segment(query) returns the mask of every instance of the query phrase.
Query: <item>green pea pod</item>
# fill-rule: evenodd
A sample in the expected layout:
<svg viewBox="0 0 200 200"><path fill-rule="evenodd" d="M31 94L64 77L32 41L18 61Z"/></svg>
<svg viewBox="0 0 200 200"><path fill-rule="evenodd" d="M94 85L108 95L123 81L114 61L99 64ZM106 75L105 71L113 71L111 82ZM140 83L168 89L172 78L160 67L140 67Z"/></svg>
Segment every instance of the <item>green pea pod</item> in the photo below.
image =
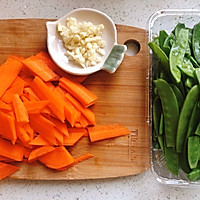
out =
<svg viewBox="0 0 200 200"><path fill-rule="evenodd" d="M179 166L179 161L178 154L174 148L170 148L165 145L164 148L165 146L165 156L166 164L168 168L171 172L172 174L176 175L178 174Z"/></svg>
<svg viewBox="0 0 200 200"><path fill-rule="evenodd" d="M194 79L196 78L194 73L195 69L193 66L193 65L189 58L185 57L183 58L183 62L181 66L178 66L181 71L188 76Z"/></svg>
<svg viewBox="0 0 200 200"><path fill-rule="evenodd" d="M187 77L185 82L185 86L189 88L192 88L196 83L196 82L193 78L189 77Z"/></svg>
<svg viewBox="0 0 200 200"><path fill-rule="evenodd" d="M188 139L188 160L190 168L192 169L196 168L198 163L199 157L199 137L197 136L190 136Z"/></svg>
<svg viewBox="0 0 200 200"><path fill-rule="evenodd" d="M200 119L199 120L200 112L200 108L198 106L198 100L195 104L193 109L192 112L189 122L188 126L187 135L186 137L188 138L189 137L193 135L194 135L196 129L199 121Z"/></svg>
<svg viewBox="0 0 200 200"><path fill-rule="evenodd" d="M181 29L185 29L185 25L186 24L182 23L179 22L176 26L172 32L173 33L175 34L175 37L178 37L178 35Z"/></svg>
<svg viewBox="0 0 200 200"><path fill-rule="evenodd" d="M186 57L190 59L191 62L195 68L199 68L200 67L196 60L194 59L195 58L190 55L186 55Z"/></svg>
<svg viewBox="0 0 200 200"><path fill-rule="evenodd" d="M184 98L181 92L177 86L173 84L170 84L170 85L173 90L176 97L179 108L179 110L181 110L184 100Z"/></svg>
<svg viewBox="0 0 200 200"><path fill-rule="evenodd" d="M162 135L164 131L164 117L163 113L161 113L160 118L159 131L159 135Z"/></svg>
<svg viewBox="0 0 200 200"><path fill-rule="evenodd" d="M166 53L166 48L165 50L164 43L165 41L168 36L168 35L165 30L161 30L159 33L159 45L162 50Z"/></svg>
<svg viewBox="0 0 200 200"><path fill-rule="evenodd" d="M200 64L200 23L199 23L195 25L193 29L192 45L192 48L194 57L199 64Z"/></svg>
<svg viewBox="0 0 200 200"><path fill-rule="evenodd" d="M156 45L160 46L159 43L159 36L157 37L155 37L154 40L153 40Z"/></svg>
<svg viewBox="0 0 200 200"><path fill-rule="evenodd" d="M200 68L196 68L195 71L195 75L199 84L200 84Z"/></svg>
<svg viewBox="0 0 200 200"><path fill-rule="evenodd" d="M165 40L163 45L164 51L168 57L169 55L169 53L172 45L173 45L175 38L173 33L172 33L169 35L168 36Z"/></svg>
<svg viewBox="0 0 200 200"><path fill-rule="evenodd" d="M200 122L199 122L195 131L195 135L196 135L200 136Z"/></svg>
<svg viewBox="0 0 200 200"><path fill-rule="evenodd" d="M200 179L200 169L196 168L198 169L193 169L188 175L189 180L194 181L196 181Z"/></svg>
<svg viewBox="0 0 200 200"><path fill-rule="evenodd" d="M168 74L170 73L169 70L169 62L168 58L164 52L157 44L153 42L149 42L148 44L150 48L151 48L153 52L156 56L160 62L160 63Z"/></svg>
<svg viewBox="0 0 200 200"><path fill-rule="evenodd" d="M200 95L200 89L198 85L196 85L191 88L186 97L181 111L178 123L177 135L176 142L176 149L178 153L181 153L183 148L183 146L187 133L189 121L195 104L197 101Z"/></svg>
<svg viewBox="0 0 200 200"><path fill-rule="evenodd" d="M162 109L160 99L159 97L155 97L155 98L153 102L153 123L156 135L158 135L159 131L160 118Z"/></svg>
<svg viewBox="0 0 200 200"><path fill-rule="evenodd" d="M168 80L170 80L170 82L176 85L177 85L177 86L181 91L183 95L185 94L184 87L182 83L183 82L177 83L176 81L173 77L170 71L169 63L169 59L168 58L161 48L153 42L149 42L148 44L150 48L151 48L153 52L156 56L160 62L160 64L158 65L162 66L162 68L165 74L165 77L168 76Z"/></svg>
<svg viewBox="0 0 200 200"><path fill-rule="evenodd" d="M180 68L183 62L183 59L185 55L186 51L186 48L188 44L188 30L186 29L181 29L170 51L169 58L170 70L173 76L177 83L179 83L181 80L181 72L178 68L178 65Z"/></svg>
<svg viewBox="0 0 200 200"><path fill-rule="evenodd" d="M166 143L167 147L175 147L176 139L176 134L179 116L179 109L176 97L172 89L168 83L164 80L162 79L158 79L154 81L154 82L161 100L163 110L164 118L164 123Z"/></svg>

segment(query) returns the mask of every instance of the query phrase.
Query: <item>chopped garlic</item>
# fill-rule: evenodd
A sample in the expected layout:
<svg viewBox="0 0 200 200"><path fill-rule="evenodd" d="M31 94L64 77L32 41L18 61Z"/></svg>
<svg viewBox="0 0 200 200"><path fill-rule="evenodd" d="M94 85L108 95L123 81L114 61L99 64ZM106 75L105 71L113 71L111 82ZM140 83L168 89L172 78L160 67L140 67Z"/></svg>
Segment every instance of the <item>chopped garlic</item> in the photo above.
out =
<svg viewBox="0 0 200 200"><path fill-rule="evenodd" d="M100 62L101 62L101 56L105 56L105 52L104 48L106 44L104 40L102 38L102 33L104 29L104 25L103 24L97 25L95 25L90 22L82 22L84 23L77 22L76 18L71 17L66 19L66 26L59 24L58 25L57 29L63 40L64 44L66 48L67 49L66 54L69 58L69 59L74 61L84 68L87 67L94 66Z"/></svg>

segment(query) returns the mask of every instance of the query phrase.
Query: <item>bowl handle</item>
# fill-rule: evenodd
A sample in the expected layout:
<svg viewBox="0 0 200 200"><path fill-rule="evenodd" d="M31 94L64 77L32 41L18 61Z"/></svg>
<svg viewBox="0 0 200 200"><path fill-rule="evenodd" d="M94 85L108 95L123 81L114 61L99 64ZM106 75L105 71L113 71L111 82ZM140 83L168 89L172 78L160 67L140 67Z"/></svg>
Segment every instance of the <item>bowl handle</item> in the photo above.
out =
<svg viewBox="0 0 200 200"><path fill-rule="evenodd" d="M124 53L126 52L127 48L127 47L128 46L124 45L115 44L112 49L110 53L104 63L101 69L106 71L110 73L114 73L118 68L122 61L124 57Z"/></svg>

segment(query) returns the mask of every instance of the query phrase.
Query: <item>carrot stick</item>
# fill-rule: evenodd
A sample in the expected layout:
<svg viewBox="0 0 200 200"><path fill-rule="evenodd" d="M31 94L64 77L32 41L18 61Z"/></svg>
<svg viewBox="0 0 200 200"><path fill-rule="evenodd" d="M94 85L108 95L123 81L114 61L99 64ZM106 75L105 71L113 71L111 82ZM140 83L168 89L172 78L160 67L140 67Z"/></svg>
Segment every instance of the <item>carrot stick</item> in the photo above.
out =
<svg viewBox="0 0 200 200"><path fill-rule="evenodd" d="M13 145L8 141L4 139L0 138L0 155L1 155L14 160L17 161L22 161L24 153L24 147L18 144Z"/></svg>
<svg viewBox="0 0 200 200"><path fill-rule="evenodd" d="M95 125L96 124L95 119L95 114L88 108L84 108L73 96L68 93L66 93L65 96L76 108L78 110L82 113L91 124L91 125Z"/></svg>
<svg viewBox="0 0 200 200"><path fill-rule="evenodd" d="M59 145L63 145L64 136L62 132L61 132L57 129L55 127L55 136L57 140L57 144Z"/></svg>
<svg viewBox="0 0 200 200"><path fill-rule="evenodd" d="M72 164L62 168L56 170L60 171L64 171L77 164L80 162L81 162L90 158L94 157L95 156L89 153L88 153L86 154L85 154L76 158L75 159L74 163L72 163Z"/></svg>
<svg viewBox="0 0 200 200"><path fill-rule="evenodd" d="M72 103L66 99L64 94L61 88L60 87L56 87L53 93L54 95L58 97L58 98L63 100L64 110L66 120L69 122L72 127L73 127L79 116L79 113Z"/></svg>
<svg viewBox="0 0 200 200"><path fill-rule="evenodd" d="M48 100L44 100L42 101L34 101L24 102L24 105L29 115L30 114L39 114L41 113L41 109L42 110L48 105L50 101Z"/></svg>
<svg viewBox="0 0 200 200"><path fill-rule="evenodd" d="M12 108L7 104L0 100L0 109L3 111L12 111Z"/></svg>
<svg viewBox="0 0 200 200"><path fill-rule="evenodd" d="M1 180L5 178L19 170L19 167L17 166L11 165L6 163L0 162L0 180Z"/></svg>
<svg viewBox="0 0 200 200"><path fill-rule="evenodd" d="M38 160L46 166L52 169L57 169L68 166L74 162L74 158L72 156L66 149L64 146L59 146L61 147L57 147L52 151L38 158Z"/></svg>
<svg viewBox="0 0 200 200"><path fill-rule="evenodd" d="M88 107L93 104L97 100L97 96L81 84L74 80L71 80L64 77L62 77L59 81L61 87L62 87L77 99L80 101L80 102L85 108Z"/></svg>
<svg viewBox="0 0 200 200"><path fill-rule="evenodd" d="M52 117L50 117L49 120L54 124L56 129L57 129L63 134L67 136L69 136L68 129L66 123L63 123L56 119Z"/></svg>
<svg viewBox="0 0 200 200"><path fill-rule="evenodd" d="M44 117L42 115L38 114L32 114L28 115L30 116L30 126L43 137L47 140L52 144L55 145L56 143L55 133L54 128L54 124Z"/></svg>
<svg viewBox="0 0 200 200"><path fill-rule="evenodd" d="M46 139L41 136L42 135L38 135L28 144L36 146L49 146L53 144Z"/></svg>
<svg viewBox="0 0 200 200"><path fill-rule="evenodd" d="M5 138L11 140L13 144L14 144L17 138L16 134L15 123L15 118L1 111L0 112L0 135Z"/></svg>
<svg viewBox="0 0 200 200"><path fill-rule="evenodd" d="M25 66L35 74L40 77L43 81L47 82L48 81L55 81L59 79L59 78L47 65L43 60L35 56L31 56L26 59L22 61Z"/></svg>
<svg viewBox="0 0 200 200"><path fill-rule="evenodd" d="M39 157L44 155L54 150L55 148L52 146L43 146L41 147L40 147L36 149L32 150L28 158L28 162L32 162L38 159Z"/></svg>
<svg viewBox="0 0 200 200"><path fill-rule="evenodd" d="M113 123L115 124L101 125L97 125L93 127L89 127L88 129L89 135L91 142L93 142L110 138L117 137L130 134L130 132L124 125L117 123Z"/></svg>
<svg viewBox="0 0 200 200"><path fill-rule="evenodd" d="M38 97L42 100L50 100L50 103L48 105L49 107L56 116L64 123L65 119L64 107L63 100L59 98L57 98L54 94L46 85L40 78L36 76L33 81L31 85L31 87Z"/></svg>
<svg viewBox="0 0 200 200"><path fill-rule="evenodd" d="M48 66L48 67L61 77L63 77L70 78L79 82L80 83L84 81L87 77L88 76L82 76L72 75L65 72L58 67L53 61L49 55L50 54L45 53L47 52L42 51L40 52L37 54L36 53L36 57L37 57L43 60Z"/></svg>
<svg viewBox="0 0 200 200"><path fill-rule="evenodd" d="M39 99L35 93L30 87L26 87L25 89L24 87L24 93L27 94L28 94L28 99L29 97L30 101L38 101Z"/></svg>
<svg viewBox="0 0 200 200"><path fill-rule="evenodd" d="M18 94L15 94L13 97L13 105L14 111L16 118L17 122L29 122L29 117L26 109Z"/></svg>
<svg viewBox="0 0 200 200"><path fill-rule="evenodd" d="M87 130L83 128L68 128L69 134L68 138L67 136L64 136L64 138L63 145L68 146L72 146L76 144L84 135L85 133L86 135Z"/></svg>
<svg viewBox="0 0 200 200"><path fill-rule="evenodd" d="M20 97L23 93L24 85L24 83L19 83L21 84L15 85L11 87L6 91L5 92L2 96L1 99L3 101L6 103L10 103L14 100L13 99L14 94L18 94Z"/></svg>
<svg viewBox="0 0 200 200"><path fill-rule="evenodd" d="M22 126L18 123L16 121L16 132L17 136L21 141L24 145L25 146L30 142L30 138L23 126Z"/></svg>
<svg viewBox="0 0 200 200"><path fill-rule="evenodd" d="M14 59L7 59L7 60L0 68L1 68L0 79L1 86L0 89L0 98L4 93L9 87L16 78L21 70L22 68L22 63Z"/></svg>

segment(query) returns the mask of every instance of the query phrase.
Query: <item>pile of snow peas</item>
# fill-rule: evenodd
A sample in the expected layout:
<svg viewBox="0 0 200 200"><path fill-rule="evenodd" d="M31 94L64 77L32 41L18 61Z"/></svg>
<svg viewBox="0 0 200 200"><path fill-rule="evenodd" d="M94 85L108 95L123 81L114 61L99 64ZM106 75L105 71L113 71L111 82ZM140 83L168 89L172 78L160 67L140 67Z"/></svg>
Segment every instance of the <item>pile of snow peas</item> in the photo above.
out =
<svg viewBox="0 0 200 200"><path fill-rule="evenodd" d="M154 66L153 69L153 92L152 96L153 102L153 143L156 147L161 149L165 157L167 167L174 175L178 175L180 169L186 173L189 180L194 181L200 180L200 23L195 24L193 28L186 27L184 23L178 23L172 32L168 34L165 30L160 30L158 37L156 37L150 42L148 44L153 53Z"/></svg>

